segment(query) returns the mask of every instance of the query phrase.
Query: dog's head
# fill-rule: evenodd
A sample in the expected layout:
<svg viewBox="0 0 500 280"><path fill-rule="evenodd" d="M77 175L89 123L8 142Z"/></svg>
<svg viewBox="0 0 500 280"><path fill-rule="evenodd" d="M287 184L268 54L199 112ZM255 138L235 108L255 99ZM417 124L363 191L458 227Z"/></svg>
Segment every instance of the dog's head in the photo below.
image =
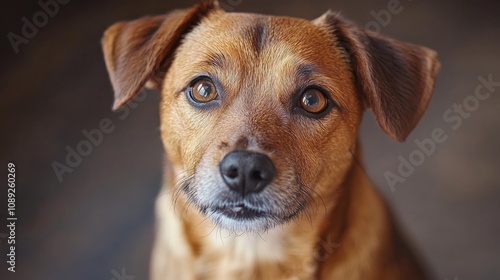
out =
<svg viewBox="0 0 500 280"><path fill-rule="evenodd" d="M147 84L161 88L161 127L163 142L170 162L182 177L177 186L192 204L219 226L238 231L261 231L286 222L304 212L319 199L326 199L338 189L353 163L359 123L364 109L371 109L383 131L396 140L404 140L420 119L429 101L438 67L434 52L426 48L404 43L362 30L332 12L328 12L313 22L301 19L223 12L214 1L204 1L190 9L173 12L163 16L151 17L115 24L106 31L103 40L105 59L115 92L115 109L131 99Z"/></svg>

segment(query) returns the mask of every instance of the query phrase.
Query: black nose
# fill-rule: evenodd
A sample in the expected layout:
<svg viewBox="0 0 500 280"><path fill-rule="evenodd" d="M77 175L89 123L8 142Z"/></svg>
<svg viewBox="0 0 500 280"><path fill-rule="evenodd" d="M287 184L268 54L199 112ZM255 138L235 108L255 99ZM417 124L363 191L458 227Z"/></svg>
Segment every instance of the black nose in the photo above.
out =
<svg viewBox="0 0 500 280"><path fill-rule="evenodd" d="M220 163L220 171L224 181L228 187L244 196L250 193L256 193L262 191L272 180L275 172L275 168L269 157L261 153L240 151L235 151L226 155Z"/></svg>

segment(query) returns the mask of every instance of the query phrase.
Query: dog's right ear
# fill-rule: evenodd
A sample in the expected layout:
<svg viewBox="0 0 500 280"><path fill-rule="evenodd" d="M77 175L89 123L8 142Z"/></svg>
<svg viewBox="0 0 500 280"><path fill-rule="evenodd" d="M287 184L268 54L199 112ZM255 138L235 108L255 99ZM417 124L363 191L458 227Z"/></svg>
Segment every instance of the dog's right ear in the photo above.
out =
<svg viewBox="0 0 500 280"><path fill-rule="evenodd" d="M335 40L339 48L343 50L347 62L352 68L355 83L365 108L370 108L374 114L377 121L382 130L395 140L404 141L416 125L422 116L430 100L439 66L436 52L424 47L403 42L380 35L368 30L364 30L344 19L338 14L329 11L315 21L316 24L326 27Z"/></svg>
<svg viewBox="0 0 500 280"><path fill-rule="evenodd" d="M186 10L178 10L162 16L146 17L132 21L116 23L106 30L102 39L102 44L106 65L114 91L115 98L113 107L115 111L141 91L149 80L158 88L174 53L184 35L188 32L205 17L215 10L220 10L216 0L204 0L191 8Z"/></svg>

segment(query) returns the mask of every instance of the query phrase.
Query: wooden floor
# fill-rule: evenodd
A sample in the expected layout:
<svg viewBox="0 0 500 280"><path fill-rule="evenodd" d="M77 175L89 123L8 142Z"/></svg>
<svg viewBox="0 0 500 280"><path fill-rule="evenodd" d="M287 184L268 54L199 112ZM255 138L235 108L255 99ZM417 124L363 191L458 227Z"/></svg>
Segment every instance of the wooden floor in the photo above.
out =
<svg viewBox="0 0 500 280"><path fill-rule="evenodd" d="M10 159L17 164L17 273L7 273L5 265L6 251L5 227L0 225L0 279L45 280L120 280L122 272L138 279L148 279L148 264L154 225L153 206L161 181L162 150L158 128L158 94L152 91L123 121L120 114L111 112L112 92L100 49L100 38L106 27L117 21L149 14L160 14L173 8L186 7L191 1L88 1L75 1L65 5L15 54L6 36L10 31L20 35L23 17L31 18L40 8L36 1L15 1L2 7L1 30L3 35L0 64L0 145L1 167ZM402 1L402 12L393 16L387 27L382 27L382 32L403 40L425 45L438 50L443 66L429 110L416 130L404 144L395 143L381 133L369 114L365 120L362 131L367 170L438 275L438 279L500 279L500 243L497 236L500 231L500 179L498 173L500 166L499 89L455 130L443 120L443 113L475 92L479 76L493 75L493 80L500 81L500 21L497 15L500 7L493 1L480 1L469 7L466 1ZM362 25L374 20L370 11L377 12L387 7L388 0L330 1L246 1L230 9L235 10L315 18L328 9L339 10ZM397 172L400 155L407 157L416 147L414 140L428 138L434 128L443 128L449 138L404 182L396 186L394 192L389 188L384 177L386 171ZM103 135L102 141L59 181L53 169L54 162L65 163L68 149L76 149L86 138L83 132L97 129L104 118L110 120L115 131ZM0 215L5 215L5 191L1 191ZM238 3L234 1L219 0L224 3Z"/></svg>

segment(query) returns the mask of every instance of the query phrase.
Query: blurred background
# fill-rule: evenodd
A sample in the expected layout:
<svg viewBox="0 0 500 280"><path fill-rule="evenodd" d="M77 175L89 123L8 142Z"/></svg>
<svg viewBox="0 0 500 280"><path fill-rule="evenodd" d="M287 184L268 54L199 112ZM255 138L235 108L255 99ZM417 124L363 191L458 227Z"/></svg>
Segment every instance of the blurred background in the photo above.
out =
<svg viewBox="0 0 500 280"><path fill-rule="evenodd" d="M80 280L99 279L147 279L154 224L153 202L161 183L162 150L158 126L158 92L149 92L128 114L111 112L112 90L101 53L100 38L105 28L117 21L164 13L172 9L191 6L195 1L137 1L127 0L97 1L68 0L46 19L39 12L44 10L37 1L4 1L1 9L0 72L0 155L5 174L8 160L17 165L17 183L16 274L6 272L7 230L4 224L7 206L6 183L1 184L0 279ZM366 171L380 190L439 279L500 279L500 114L500 86L490 86L491 95L483 101L473 97L482 78L500 82L500 1L460 1L400 0L400 12L391 14L390 19L380 17L382 10L388 11L389 0L282 1L246 0L220 0L228 10L293 16L314 19L329 9L339 11L362 26L367 26L398 39L424 45L437 50L442 66L431 103L421 122L405 143L395 143L379 130L371 114L366 114L361 133L365 154ZM54 162L65 164L68 149L75 149L87 138L83 132L97 129L105 118L112 123L113 131L103 135L102 141L84 156L59 180L53 168ZM398 167L420 148L414 141L430 138L435 128L444 131L447 139L414 166L413 173L392 185L385 180L388 172L398 175ZM34 15L42 27L27 32L30 38L20 38L25 17L32 23ZM464 114L455 113L453 108L465 103ZM481 92L487 94L488 87L482 86ZM15 48L10 40L20 43Z"/></svg>

